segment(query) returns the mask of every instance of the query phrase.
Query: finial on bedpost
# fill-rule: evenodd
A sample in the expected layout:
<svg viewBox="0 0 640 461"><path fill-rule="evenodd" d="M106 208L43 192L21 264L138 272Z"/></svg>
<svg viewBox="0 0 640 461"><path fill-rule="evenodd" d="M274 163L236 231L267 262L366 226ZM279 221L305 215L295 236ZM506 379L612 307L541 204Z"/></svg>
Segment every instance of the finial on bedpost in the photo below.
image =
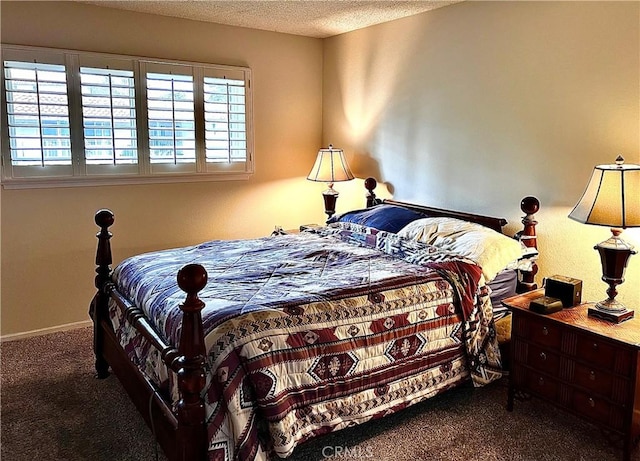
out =
<svg viewBox="0 0 640 461"><path fill-rule="evenodd" d="M178 450L182 452L184 456L178 459L190 459L189 453L206 453L207 447L207 437L205 421L205 406L200 394L205 385L205 363L206 351L204 341L204 333L201 312L205 305L203 301L199 299L198 294L206 285L208 277L206 270L200 264L189 264L180 269L177 276L177 282L180 288L187 293L186 301L180 307L183 313L182 326L178 347L180 367L178 371L178 386L180 394L180 399L177 405L178 427Z"/></svg>
<svg viewBox="0 0 640 461"><path fill-rule="evenodd" d="M94 222L102 229L95 235L98 239L98 244L95 262L98 267L96 268L97 275L95 279L95 287L100 290L109 279L111 269L110 266L112 262L112 256L111 252L110 241L112 234L108 229L114 222L115 217L111 210L105 209L100 209L95 215Z"/></svg>
<svg viewBox="0 0 640 461"><path fill-rule="evenodd" d="M108 320L108 304L109 296L105 291L105 287L110 280L112 257L110 242L112 234L108 229L114 222L114 213L107 209L101 209L96 213L94 218L95 222L101 229L96 235L98 242L95 261L96 265L96 275L94 281L95 286L98 290L91 303L89 312L94 324L94 334L93 343L95 358L96 377L100 379L106 378L109 374L109 365L103 355L104 332L101 326L102 321Z"/></svg>
<svg viewBox="0 0 640 461"><path fill-rule="evenodd" d="M369 177L364 180L364 185L367 190L366 199L366 207L368 208L373 206L379 203L379 201L376 197L374 190L377 186L377 182L375 178Z"/></svg>
<svg viewBox="0 0 640 461"><path fill-rule="evenodd" d="M536 227L538 223L535 219L534 214L538 212L540 207L540 202L536 197L528 196L521 201L521 210L526 214L522 219L522 221L524 228L520 235L520 238L523 242L525 246L537 248Z"/></svg>
<svg viewBox="0 0 640 461"><path fill-rule="evenodd" d="M522 211L526 214L521 221L524 226L523 230L517 233L516 236L526 247L537 249L537 239L536 226L538 223L535 219L534 214L538 212L540 208L540 202L535 196L528 196L522 199L520 207ZM538 271L536 263L534 261L531 271L520 271L521 279L518 283L517 292L525 292L537 289L537 285L535 282L535 276Z"/></svg>

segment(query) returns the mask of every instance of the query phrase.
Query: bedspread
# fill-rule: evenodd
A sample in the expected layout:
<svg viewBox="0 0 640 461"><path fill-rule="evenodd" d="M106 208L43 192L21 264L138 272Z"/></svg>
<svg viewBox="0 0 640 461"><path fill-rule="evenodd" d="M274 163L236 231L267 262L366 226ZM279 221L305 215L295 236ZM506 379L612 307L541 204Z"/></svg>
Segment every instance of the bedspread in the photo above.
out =
<svg viewBox="0 0 640 461"><path fill-rule="evenodd" d="M199 295L206 304L202 312L207 352L207 380L203 395L206 403L210 460L243 460L268 459L270 454L287 457L301 440L392 413L471 378L478 387L501 377L500 357L492 317L492 309L480 268L470 261L427 245L402 239L396 235L344 222L334 227L318 228L309 232L250 240L211 241L196 246L143 254L125 260L114 269L113 278L120 293L142 309L168 342L178 345L181 317L179 306L186 296L176 285L176 272L187 263L199 263L208 271L209 282ZM163 365L159 355L129 327L113 302L109 311L118 337L132 361L161 389L166 389L177 402L176 378Z"/></svg>

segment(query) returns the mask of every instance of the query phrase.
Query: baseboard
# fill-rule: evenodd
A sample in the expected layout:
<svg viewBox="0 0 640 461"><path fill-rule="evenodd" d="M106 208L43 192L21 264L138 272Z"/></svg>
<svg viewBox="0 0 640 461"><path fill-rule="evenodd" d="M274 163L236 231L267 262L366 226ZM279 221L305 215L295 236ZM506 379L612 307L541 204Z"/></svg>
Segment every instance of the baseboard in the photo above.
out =
<svg viewBox="0 0 640 461"><path fill-rule="evenodd" d="M0 342L11 341L49 334L53 333L73 330L88 327L94 323L90 320L61 325L19 333L5 335L0 337Z"/></svg>

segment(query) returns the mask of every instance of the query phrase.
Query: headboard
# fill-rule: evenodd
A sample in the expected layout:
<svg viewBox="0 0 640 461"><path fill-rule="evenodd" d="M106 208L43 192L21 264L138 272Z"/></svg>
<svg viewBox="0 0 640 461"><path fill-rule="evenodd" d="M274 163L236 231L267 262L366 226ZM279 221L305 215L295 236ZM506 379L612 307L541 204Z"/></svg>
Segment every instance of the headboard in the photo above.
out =
<svg viewBox="0 0 640 461"><path fill-rule="evenodd" d="M366 199L366 206L371 207L382 203L404 207L434 217L451 217L479 224L499 232L503 234L503 228L507 223L506 219L465 212L432 207L391 199L377 199L374 190L377 186L375 178L370 177L365 180L364 185L367 190ZM534 214L539 211L540 204L538 198L531 196L526 196L520 203L521 210L526 214L522 219L523 229L517 233L513 237L520 241L527 247L537 249L536 221ZM531 271L519 273L518 292L524 292L536 289L535 276L538 271L537 265L534 263Z"/></svg>
<svg viewBox="0 0 640 461"><path fill-rule="evenodd" d="M367 200L367 208L382 203L404 207L415 211L420 212L432 217L448 217L457 218L462 220L479 224L492 229L498 232L502 233L502 227L507 224L507 220L503 218L499 218L471 213L432 207L391 199L387 199L381 200L376 197L374 190L377 186L377 181L372 177L365 179L365 187L368 192L366 196Z"/></svg>

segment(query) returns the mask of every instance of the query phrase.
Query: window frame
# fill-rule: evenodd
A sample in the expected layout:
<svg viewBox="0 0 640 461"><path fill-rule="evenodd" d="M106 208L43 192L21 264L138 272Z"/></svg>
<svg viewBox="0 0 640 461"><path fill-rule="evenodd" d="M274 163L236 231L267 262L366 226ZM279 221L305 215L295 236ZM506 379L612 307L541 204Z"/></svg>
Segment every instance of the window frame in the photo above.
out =
<svg viewBox="0 0 640 461"><path fill-rule="evenodd" d="M1 120L2 162L1 185L5 189L66 187L107 185L246 180L254 173L254 142L253 99L250 68L207 63L61 49L1 44L2 58L1 92L2 116ZM41 171L29 175L28 167L12 165L5 79L5 61L33 62L35 58L42 63L64 63L67 83L67 102L71 143L71 166L63 169L67 175L58 175L54 166L32 167ZM128 68L133 70L135 97L135 117L137 136L137 164L91 164L85 160L85 138L83 114L82 87L80 79L80 67L90 67L108 69L111 64L114 69ZM149 122L146 72L153 72L159 69L180 71L192 76L194 83L193 87L195 134L195 163L155 163L150 161L149 134ZM246 158L242 161L207 161L206 155L205 104L205 78L211 76L244 81L244 94ZM228 139L231 146L231 133Z"/></svg>

